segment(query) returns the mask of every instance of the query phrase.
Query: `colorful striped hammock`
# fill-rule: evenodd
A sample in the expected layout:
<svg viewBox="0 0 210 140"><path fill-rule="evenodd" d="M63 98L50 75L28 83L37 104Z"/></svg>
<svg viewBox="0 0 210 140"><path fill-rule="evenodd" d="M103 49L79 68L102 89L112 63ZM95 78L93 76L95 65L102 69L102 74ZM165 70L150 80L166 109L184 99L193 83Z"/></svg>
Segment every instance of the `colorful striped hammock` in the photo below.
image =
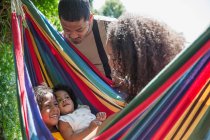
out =
<svg viewBox="0 0 210 140"><path fill-rule="evenodd" d="M105 111L110 115L116 112L120 111L104 129L96 139L190 139L210 139L210 83L210 27L191 45L187 48L173 61L168 65L124 108L124 101L111 86L111 82L98 72L90 62L71 44L64 39L53 27L35 6L29 0L12 0L12 27L16 69L17 80L22 129L23 139L53 139L51 134L44 124L41 118L38 107L34 99L34 95L32 87L44 82L51 86L60 83L64 83L70 85L77 94L78 100L81 104L86 104L90 106L91 110L95 113L99 111Z"/></svg>

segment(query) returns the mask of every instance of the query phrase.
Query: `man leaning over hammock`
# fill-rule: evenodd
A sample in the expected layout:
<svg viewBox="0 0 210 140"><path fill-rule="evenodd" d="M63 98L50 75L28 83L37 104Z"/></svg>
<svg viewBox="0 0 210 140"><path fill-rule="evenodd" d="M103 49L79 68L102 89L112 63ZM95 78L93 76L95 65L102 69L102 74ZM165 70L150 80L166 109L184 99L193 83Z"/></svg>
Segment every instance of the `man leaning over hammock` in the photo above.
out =
<svg viewBox="0 0 210 140"><path fill-rule="evenodd" d="M92 62L101 73L106 75L106 77L110 78L110 73L111 73L106 53L104 48L106 41L106 28L109 23L114 20L117 20L111 18L93 15L90 11L90 5L89 0L60 0L58 7L59 18L63 29L63 33L64 37L74 45L82 54L86 56L86 58Z"/></svg>

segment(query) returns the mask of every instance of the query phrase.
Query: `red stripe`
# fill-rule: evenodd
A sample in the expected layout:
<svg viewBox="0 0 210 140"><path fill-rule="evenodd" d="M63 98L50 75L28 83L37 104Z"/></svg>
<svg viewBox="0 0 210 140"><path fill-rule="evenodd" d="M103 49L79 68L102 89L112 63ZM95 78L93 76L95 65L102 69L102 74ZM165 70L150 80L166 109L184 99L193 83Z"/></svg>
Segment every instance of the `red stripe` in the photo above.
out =
<svg viewBox="0 0 210 140"><path fill-rule="evenodd" d="M177 121L187 108L194 99L199 92L205 84L209 78L210 76L210 71L209 73L210 67L210 62L209 62L206 67L202 70L200 74L196 80L192 85L190 88L176 107L165 121L158 130L153 136L152 139L155 140L160 139L164 139L164 138Z"/></svg>
<svg viewBox="0 0 210 140"><path fill-rule="evenodd" d="M24 70L23 55L22 46L21 37L21 33L17 17L16 18L16 13L12 13L12 32L14 48L15 55L16 61L17 70L17 74L19 82L20 93L19 93L22 112L23 114L23 121L25 125L25 130L27 138L29 139L29 134L27 114L26 98L26 94L24 78Z"/></svg>
<svg viewBox="0 0 210 140"><path fill-rule="evenodd" d="M26 17L29 18L33 25L36 31L43 40L44 40L51 51L52 53L58 61L68 73L76 84L78 86L85 97L94 107L101 111L104 111L109 115L113 114L113 111L112 111L100 102L95 96L88 86L77 76L67 64L63 58L60 55L57 51L45 36L44 36L35 23L28 13L26 11Z"/></svg>
<svg viewBox="0 0 210 140"><path fill-rule="evenodd" d="M29 49L31 58L32 59L32 63L34 67L34 71L36 75L37 81L38 79L38 84L40 84L44 81L42 75L41 71L40 67L41 68L39 64L38 59L34 50L34 48L32 42L33 42L31 37L30 36L29 31L26 27L25 32L25 33Z"/></svg>
<svg viewBox="0 0 210 140"><path fill-rule="evenodd" d="M143 102L125 116L122 118L107 130L104 132L99 136L95 139L101 139L101 138L105 139L109 139L113 136L120 130L125 127L126 127L126 125L133 121L138 115L139 114L140 114L156 99L171 85L193 65L193 64L209 50L209 46L210 42L209 40L205 45L200 48L189 60L172 75L168 80L149 97Z"/></svg>
<svg viewBox="0 0 210 140"><path fill-rule="evenodd" d="M96 108L101 111L104 111L108 114L106 115L110 115L114 113L110 110L99 101L95 96L88 86L73 72L64 61L62 57L60 57L57 53L56 56L55 56L58 61L69 74L73 80L79 88L87 100Z"/></svg>

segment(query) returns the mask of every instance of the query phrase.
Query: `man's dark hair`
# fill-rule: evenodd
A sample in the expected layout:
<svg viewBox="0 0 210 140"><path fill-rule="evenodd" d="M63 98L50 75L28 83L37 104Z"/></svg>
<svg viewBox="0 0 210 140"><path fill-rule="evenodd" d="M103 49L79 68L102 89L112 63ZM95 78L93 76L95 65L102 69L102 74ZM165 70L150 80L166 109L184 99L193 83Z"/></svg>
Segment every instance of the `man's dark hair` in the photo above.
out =
<svg viewBox="0 0 210 140"><path fill-rule="evenodd" d="M89 19L90 15L90 5L89 0L60 0L59 4L58 5L58 11L59 17L67 21L78 21L82 19L83 17L86 22Z"/></svg>
<svg viewBox="0 0 210 140"><path fill-rule="evenodd" d="M53 93L56 97L55 92L63 90L61 91L63 91L67 92L74 104L74 109L77 109L78 105L76 97L74 94L73 90L68 86L64 85L59 85L61 84L57 85L53 88Z"/></svg>

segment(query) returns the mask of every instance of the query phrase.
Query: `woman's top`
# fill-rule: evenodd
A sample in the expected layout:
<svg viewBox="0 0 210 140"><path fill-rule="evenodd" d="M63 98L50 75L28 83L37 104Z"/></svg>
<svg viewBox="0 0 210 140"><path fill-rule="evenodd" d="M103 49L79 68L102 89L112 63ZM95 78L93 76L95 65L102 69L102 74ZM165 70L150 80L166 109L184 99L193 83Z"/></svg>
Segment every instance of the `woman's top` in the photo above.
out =
<svg viewBox="0 0 210 140"><path fill-rule="evenodd" d="M63 121L64 122L68 122L71 126L74 132L74 133L78 133L82 131L86 128L89 127L90 124L92 120L96 119L95 115L91 113L91 112L90 108L86 105L79 105L77 109L73 112L66 115L60 116L59 120Z"/></svg>

